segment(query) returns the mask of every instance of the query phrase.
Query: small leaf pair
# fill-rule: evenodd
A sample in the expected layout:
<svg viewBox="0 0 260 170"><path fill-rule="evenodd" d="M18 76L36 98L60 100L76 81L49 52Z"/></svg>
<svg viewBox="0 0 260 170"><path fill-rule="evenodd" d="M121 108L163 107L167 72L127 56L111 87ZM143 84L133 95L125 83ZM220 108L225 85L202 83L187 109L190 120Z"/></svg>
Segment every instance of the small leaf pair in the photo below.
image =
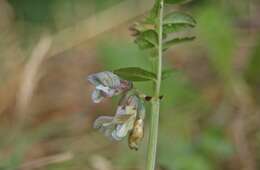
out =
<svg viewBox="0 0 260 170"><path fill-rule="evenodd" d="M138 67L128 67L126 68L122 68L114 70L113 72L107 71L102 72L94 74L88 76L88 81L95 86L95 89L92 94L92 99L95 103L99 103L100 102L106 97L111 97L128 91L132 89L133 85L132 81L156 81L156 75L152 72L143 69Z"/></svg>
<svg viewBox="0 0 260 170"><path fill-rule="evenodd" d="M170 12L170 13L163 17L163 40L164 38L163 46L163 50L165 50L172 46L180 43L187 42L194 40L196 38L193 36L183 37L179 37L171 39L167 39L168 34L173 33L174 33L185 30L189 28L192 28L196 26L196 22L194 18L191 16L187 14L179 12ZM145 22L137 23L130 29L134 31L134 36L136 37L135 42L139 47L141 49L150 49L157 48L158 46L158 33L157 29L158 27L158 23L156 20L160 6L160 1L156 1L155 5L146 19ZM171 4L175 4L183 2L186 2L183 0L167 0L164 2Z"/></svg>
<svg viewBox="0 0 260 170"><path fill-rule="evenodd" d="M172 12L170 13L164 17L163 24L163 31L165 34L174 33L184 30L188 29L186 28L191 28L195 27L196 23L196 22L194 19L194 18L187 14L178 12ZM170 40L164 41L163 46L163 50L165 50L172 46L180 43L187 42L194 40L196 38L193 36L189 37L176 37Z"/></svg>

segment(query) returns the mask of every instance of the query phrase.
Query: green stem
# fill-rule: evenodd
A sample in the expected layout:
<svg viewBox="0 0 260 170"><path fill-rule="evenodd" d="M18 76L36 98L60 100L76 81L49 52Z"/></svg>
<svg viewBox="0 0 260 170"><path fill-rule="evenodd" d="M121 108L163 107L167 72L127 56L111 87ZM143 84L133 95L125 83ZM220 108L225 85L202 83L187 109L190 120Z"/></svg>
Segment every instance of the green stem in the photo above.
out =
<svg viewBox="0 0 260 170"><path fill-rule="evenodd" d="M164 0L160 0L159 22L158 27L158 32L159 36L158 41L158 49L157 68L156 72L157 76L157 79L155 83L154 94L154 98L152 102L151 110L150 125L150 131L148 145L147 155L146 170L155 170L156 160L157 141L158 135L159 116L160 106L160 101L159 97L160 95L160 91L162 72L162 41L163 27L162 29L163 23L163 18Z"/></svg>

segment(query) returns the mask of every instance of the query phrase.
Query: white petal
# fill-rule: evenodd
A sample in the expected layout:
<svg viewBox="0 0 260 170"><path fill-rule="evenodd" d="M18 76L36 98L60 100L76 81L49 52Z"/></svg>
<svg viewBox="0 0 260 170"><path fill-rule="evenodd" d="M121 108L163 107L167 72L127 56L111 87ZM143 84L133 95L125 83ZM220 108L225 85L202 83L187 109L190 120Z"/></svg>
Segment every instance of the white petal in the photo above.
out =
<svg viewBox="0 0 260 170"><path fill-rule="evenodd" d="M115 131L115 136L117 136L119 138L124 138L128 133L130 131L133 129L135 118L136 120L136 116L134 115L132 115L125 123L118 125L117 125L115 130L116 132Z"/></svg>
<svg viewBox="0 0 260 170"><path fill-rule="evenodd" d="M115 130L113 130L112 134L111 132L111 137L116 140L119 141L123 139L122 137L117 136L117 131Z"/></svg>
<svg viewBox="0 0 260 170"><path fill-rule="evenodd" d="M104 97L103 98L102 94L100 90L94 90L92 94L92 100L94 103L98 103L101 102Z"/></svg>
<svg viewBox="0 0 260 170"><path fill-rule="evenodd" d="M127 134L129 130L127 124L122 124L124 125L117 125L116 130L116 131L115 135L119 138L124 138Z"/></svg>
<svg viewBox="0 0 260 170"><path fill-rule="evenodd" d="M124 110L122 106L118 106L117 108L116 115L114 116L120 115L124 115L125 113L125 108Z"/></svg>
<svg viewBox="0 0 260 170"><path fill-rule="evenodd" d="M115 90L110 88L111 87L107 87L102 85L98 85L97 87L96 85L96 89L104 92L107 96L112 97L114 94L115 96Z"/></svg>
<svg viewBox="0 0 260 170"><path fill-rule="evenodd" d="M144 104L141 100L138 106L138 112L139 118L140 118L144 120L145 119L145 115L146 111Z"/></svg>
<svg viewBox="0 0 260 170"><path fill-rule="evenodd" d="M92 84L96 86L101 85L113 88L119 87L120 85L120 78L116 75L114 73L107 71L103 71L105 72L102 72L94 74L88 76L88 82L89 80Z"/></svg>
<svg viewBox="0 0 260 170"><path fill-rule="evenodd" d="M97 118L94 123L93 127L96 128L106 127L112 124L113 122L113 117L109 116L101 116Z"/></svg>
<svg viewBox="0 0 260 170"><path fill-rule="evenodd" d="M100 73L99 75L102 82L104 86L107 86L112 88L116 88L120 86L120 78L115 74L111 72L107 71Z"/></svg>
<svg viewBox="0 0 260 170"><path fill-rule="evenodd" d="M125 107L125 114L134 115L136 115L137 111L133 106L129 105Z"/></svg>
<svg viewBox="0 0 260 170"><path fill-rule="evenodd" d="M101 84L102 84L100 80L98 79L97 74L91 74L93 75L89 75L87 78L88 81L92 84L96 86L100 85Z"/></svg>

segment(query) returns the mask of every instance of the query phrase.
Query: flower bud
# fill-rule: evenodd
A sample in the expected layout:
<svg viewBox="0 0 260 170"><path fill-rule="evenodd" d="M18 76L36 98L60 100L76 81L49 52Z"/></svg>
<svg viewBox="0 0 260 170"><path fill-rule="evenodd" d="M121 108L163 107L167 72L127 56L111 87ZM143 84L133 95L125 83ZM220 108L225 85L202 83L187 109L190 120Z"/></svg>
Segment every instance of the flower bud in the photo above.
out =
<svg viewBox="0 0 260 170"><path fill-rule="evenodd" d="M129 135L128 140L128 144L130 149L138 150L138 145L143 138L144 134L144 123L142 119L137 119L134 124L134 126L132 130Z"/></svg>

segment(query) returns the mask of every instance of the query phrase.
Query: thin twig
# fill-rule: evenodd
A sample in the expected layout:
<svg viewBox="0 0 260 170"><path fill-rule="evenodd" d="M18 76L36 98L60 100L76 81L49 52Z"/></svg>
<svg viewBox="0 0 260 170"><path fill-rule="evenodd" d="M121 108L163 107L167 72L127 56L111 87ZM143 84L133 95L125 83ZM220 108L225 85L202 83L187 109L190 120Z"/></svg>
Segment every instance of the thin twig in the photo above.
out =
<svg viewBox="0 0 260 170"><path fill-rule="evenodd" d="M33 50L29 61L25 66L23 74L21 79L22 81L17 95L17 99L16 112L17 110L19 120L20 120L24 119L24 115L26 112L29 104L33 95L34 89L36 88L39 78L39 70L44 58L49 50L51 45L52 40L50 36L46 35L44 35L40 40L39 42Z"/></svg>
<svg viewBox="0 0 260 170"><path fill-rule="evenodd" d="M43 167L47 165L58 163L60 163L73 159L74 155L70 152L65 152L67 153L63 153L55 155L49 156L28 162L23 164L20 168L22 170L26 170L38 168Z"/></svg>

